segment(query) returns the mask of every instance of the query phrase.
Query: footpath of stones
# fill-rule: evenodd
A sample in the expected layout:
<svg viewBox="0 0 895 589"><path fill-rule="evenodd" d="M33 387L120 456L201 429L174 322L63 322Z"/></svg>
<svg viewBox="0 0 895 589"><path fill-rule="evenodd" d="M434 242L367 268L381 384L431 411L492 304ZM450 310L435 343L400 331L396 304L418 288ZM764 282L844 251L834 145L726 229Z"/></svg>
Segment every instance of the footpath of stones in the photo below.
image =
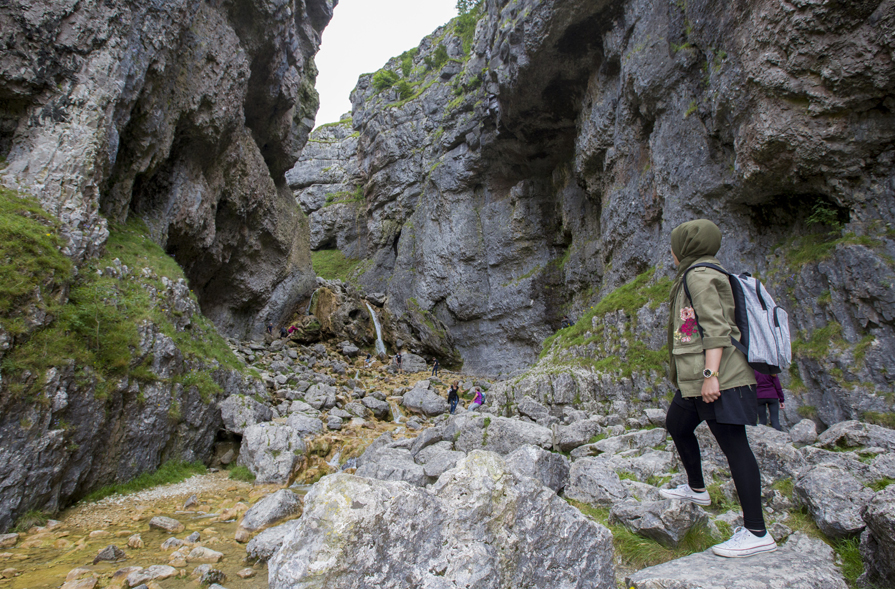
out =
<svg viewBox="0 0 895 589"><path fill-rule="evenodd" d="M76 507L58 521L20 535L0 537L0 559L7 561L0 587L87 589L98 587L291 587L322 579L326 587L364 586L374 578L377 586L448 587L496 577L500 585L631 587L847 587L833 552L826 543L789 527L804 528L804 512L827 539L860 537L867 586L889 587L895 573L895 471L895 430L854 421L838 423L819 435L812 421L804 420L785 433L762 426L747 429L762 472L763 495L771 532L782 547L775 553L731 562L703 552L637 571L613 550L610 532L582 514L602 510L610 522L669 547L678 546L692 529L705 526L720 542L741 521L725 458L705 427L698 429L706 478L714 482L712 508L662 499L658 491L685 482L679 460L665 431L663 410L647 407L638 419L589 414L570 407L547 407L526 396L510 418L489 406L448 416L444 383L460 379L464 390L492 383L451 374L426 379L423 359L406 354L407 375L379 362L366 369L354 345L299 347L280 340L266 343L232 343L235 351L260 372L269 392L266 399L235 395L221 403L226 431L242 438L241 448L222 441L214 459L223 465L243 464L258 477L254 486L229 480L225 472L196 477L179 484ZM506 554L528 554L527 564ZM368 547L380 547L374 559Z"/></svg>

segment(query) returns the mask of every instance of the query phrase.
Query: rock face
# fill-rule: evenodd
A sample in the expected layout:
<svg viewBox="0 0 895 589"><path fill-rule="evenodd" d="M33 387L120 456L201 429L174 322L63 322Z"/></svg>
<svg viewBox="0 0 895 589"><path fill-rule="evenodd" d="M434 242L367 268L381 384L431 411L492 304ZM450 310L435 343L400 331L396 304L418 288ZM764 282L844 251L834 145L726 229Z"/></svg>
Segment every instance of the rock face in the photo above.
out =
<svg viewBox="0 0 895 589"><path fill-rule="evenodd" d="M607 529L592 522L535 480L513 474L497 454L475 451L439 479L430 492L401 483L370 480L349 475L331 475L319 481L305 498L305 513L269 562L269 585L275 589L326 586L336 588L373 584L384 588L471 586L493 588L512 586L614 588L611 536Z"/></svg>
<svg viewBox="0 0 895 589"><path fill-rule="evenodd" d="M133 214L147 222L154 236L184 267L206 313L223 329L236 335L260 329L266 320L280 320L314 285L307 245L308 228L285 183L285 173L293 164L310 131L317 106L313 58L335 2L326 0L262 3L241 0L217 6L195 0L175 0L156 7L126 0L118 0L97 5L32 4L28 10L15 3L0 9L7 44L0 65L0 92L4 99L0 153L9 163L1 173L3 183L36 195L47 210L61 217L71 257L79 261L97 254L107 237L106 219L120 223Z"/></svg>
<svg viewBox="0 0 895 589"><path fill-rule="evenodd" d="M835 566L832 549L823 542L797 533L775 552L763 555L759 558L725 559L722 563L710 550L638 571L626 579L626 587L637 589L664 589L672 587L699 587L705 589L725 589L731 587L747 587L751 589L771 589L780 586L781 578L785 571L785 587L796 589L843 589L847 587L839 568Z"/></svg>
<svg viewBox="0 0 895 589"><path fill-rule="evenodd" d="M783 375L784 385L794 384L783 420L795 423L799 406L807 406L824 426L872 412L893 412L886 362L895 349L892 238L882 227L892 221L894 133L892 40L879 32L895 24L895 5L889 0L837 5L802 3L795 7L762 0L720 8L709 4L652 5L635 0L588 1L487 0L474 28L455 20L423 40L416 53L394 58L383 67L401 81L386 88L363 75L352 95L352 118L319 132L320 163L310 153L291 173L292 187L325 244L366 262L357 280L371 292L387 292L388 329L414 348L435 354L456 348L467 370L508 374L535 361L544 338L557 330L562 312L585 320L586 336L541 362L585 369L574 376L581 403L607 404L642 393L651 399L668 391L659 352L664 343L670 231L679 223L702 215L714 219L726 235L719 259L732 270L759 272L780 304L789 311L794 339L819 345L796 347L795 367ZM547 371L511 387L510 402L526 396L549 405L560 403L547 395L558 375ZM596 303L622 285L657 287L632 308ZM801 47L798 60L788 56L793 43ZM336 196L349 186L355 196Z"/></svg>
<svg viewBox="0 0 895 589"><path fill-rule="evenodd" d="M867 527L861 538L861 553L865 563L865 573L859 581L866 581L869 586L875 585L882 587L895 587L895 486L891 485L877 493L861 513Z"/></svg>

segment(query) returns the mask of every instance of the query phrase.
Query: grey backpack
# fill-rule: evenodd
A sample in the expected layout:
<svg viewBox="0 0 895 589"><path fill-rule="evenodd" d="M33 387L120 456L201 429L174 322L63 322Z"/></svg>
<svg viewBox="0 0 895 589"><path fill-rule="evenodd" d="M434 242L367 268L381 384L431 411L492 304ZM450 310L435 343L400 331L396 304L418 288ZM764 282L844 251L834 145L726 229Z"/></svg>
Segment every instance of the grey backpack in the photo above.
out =
<svg viewBox="0 0 895 589"><path fill-rule="evenodd" d="M763 374L778 374L788 367L791 362L791 342L787 312L776 305L772 297L760 282L747 273L735 276L718 265L707 263L691 265L687 272L698 267L710 268L728 276L735 303L735 321L741 333L741 337L739 341L731 337L732 344L744 354L753 369ZM686 272L683 281L686 297L692 301L686 281Z"/></svg>

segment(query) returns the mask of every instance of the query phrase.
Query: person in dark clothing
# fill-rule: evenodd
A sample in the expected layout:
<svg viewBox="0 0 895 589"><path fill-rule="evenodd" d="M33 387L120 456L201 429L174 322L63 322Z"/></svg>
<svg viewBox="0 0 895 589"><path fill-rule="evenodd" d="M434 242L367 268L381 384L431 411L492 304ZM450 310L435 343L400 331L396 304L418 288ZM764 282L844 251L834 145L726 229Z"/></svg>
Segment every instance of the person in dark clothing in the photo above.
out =
<svg viewBox="0 0 895 589"><path fill-rule="evenodd" d="M402 365L402 355L400 351L398 351L394 357L395 362L396 366L398 372L401 373L403 372Z"/></svg>
<svg viewBox="0 0 895 589"><path fill-rule="evenodd" d="M755 375L757 382L758 416L759 423L766 426L768 422L768 412L770 415L770 425L778 431L782 431L779 419L779 409L783 409L785 400L781 384L777 375L765 375L755 371Z"/></svg>
<svg viewBox="0 0 895 589"><path fill-rule="evenodd" d="M437 358L433 358L432 375L437 377L440 366L439 362Z"/></svg>
<svg viewBox="0 0 895 589"><path fill-rule="evenodd" d="M273 332L273 325L272 323L268 323L267 326L267 332L268 334L272 334Z"/></svg>
<svg viewBox="0 0 895 589"><path fill-rule="evenodd" d="M288 334L287 330L284 326L280 328L280 338L286 338Z"/></svg>
<svg viewBox="0 0 895 589"><path fill-rule="evenodd" d="M560 329L565 329L563 328L571 327L573 324L570 318L566 315L564 315L561 322Z"/></svg>
<svg viewBox="0 0 895 589"><path fill-rule="evenodd" d="M450 387L448 391L448 400L450 407L450 414L454 414L456 408L459 401L459 382L455 381Z"/></svg>

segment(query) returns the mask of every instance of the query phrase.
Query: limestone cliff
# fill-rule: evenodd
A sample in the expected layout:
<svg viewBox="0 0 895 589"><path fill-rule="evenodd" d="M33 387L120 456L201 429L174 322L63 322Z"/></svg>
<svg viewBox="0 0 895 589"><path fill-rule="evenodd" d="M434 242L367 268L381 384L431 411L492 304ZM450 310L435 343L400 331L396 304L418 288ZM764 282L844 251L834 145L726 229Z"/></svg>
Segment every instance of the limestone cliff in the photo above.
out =
<svg viewBox="0 0 895 589"><path fill-rule="evenodd" d="M725 4L696 2L486 0L474 15L454 20L374 74L362 76L352 96L351 127L320 130L332 163L317 165L311 150L290 174L295 194L310 215L314 248L336 248L363 260L354 279L371 292L386 291L395 333L405 332L412 346L439 354L455 346L467 370L507 374L536 362L543 340L556 329L564 311L581 320L573 338L560 339L529 388L551 402L557 369L589 386L560 387L570 403L653 398L668 387L663 375L664 288L671 273L668 233L680 222L702 216L714 219L726 234L720 258L731 270L758 273L791 315L797 361L785 380L795 397L789 407L828 423L867 414L891 420L893 381L887 363L895 349L895 243L891 229L895 199L895 36L895 2L871 0L854 3L743 1Z"/></svg>
<svg viewBox="0 0 895 589"><path fill-rule="evenodd" d="M305 142L317 108L313 57L334 5L334 0L239 0L144 2L121 0L99 3L48 0L39 2L6 2L0 9L0 25L4 31L0 56L0 154L3 158L2 183L38 197L45 209L62 219L69 255L79 262L99 254L107 237L107 221L120 224L133 214L148 222L154 238L182 265L206 313L224 331L240 335L258 329L265 320L275 320L311 288L314 281L307 249L307 223L293 203L284 177Z"/></svg>
<svg viewBox="0 0 895 589"><path fill-rule="evenodd" d="M66 0L0 2L0 178L0 198L0 302L0 531L30 509L54 512L101 485L126 481L169 460L208 460L222 419L217 401L234 392L265 395L264 385L237 360L206 315L225 333L241 335L262 331L265 322L281 320L315 284L309 256L307 220L294 202L284 178L305 142L317 109L314 56L336 0L203 0L77 2Z"/></svg>

